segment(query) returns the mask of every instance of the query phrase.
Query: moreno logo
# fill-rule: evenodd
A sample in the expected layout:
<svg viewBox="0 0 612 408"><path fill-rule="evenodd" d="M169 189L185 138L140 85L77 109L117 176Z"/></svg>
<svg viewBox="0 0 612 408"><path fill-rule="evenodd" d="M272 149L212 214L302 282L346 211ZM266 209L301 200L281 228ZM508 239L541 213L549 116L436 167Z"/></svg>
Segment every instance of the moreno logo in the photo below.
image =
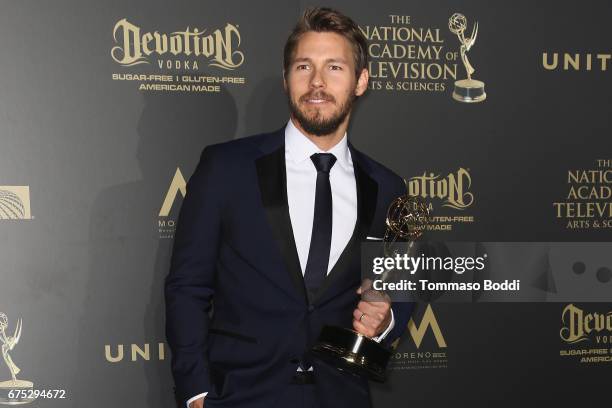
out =
<svg viewBox="0 0 612 408"><path fill-rule="evenodd" d="M159 215L161 217L166 217L169 215L179 190L184 199L186 192L186 182L179 168L177 168L160 210Z"/></svg>
<svg viewBox="0 0 612 408"><path fill-rule="evenodd" d="M415 344L417 349L419 349L429 328L432 332L439 348L446 348L447 344L441 330L438 322L431 306L432 305L428 305L421 319L420 324L416 323L412 316L407 326L407 330ZM392 348L396 349L399 343L399 338L392 344Z"/></svg>

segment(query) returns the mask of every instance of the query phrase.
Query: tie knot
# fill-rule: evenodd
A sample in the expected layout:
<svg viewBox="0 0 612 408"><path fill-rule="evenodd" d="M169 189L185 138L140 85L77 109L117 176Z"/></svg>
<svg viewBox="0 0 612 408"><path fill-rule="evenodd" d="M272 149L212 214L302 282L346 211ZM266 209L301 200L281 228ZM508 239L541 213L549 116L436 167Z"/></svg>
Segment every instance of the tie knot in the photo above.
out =
<svg viewBox="0 0 612 408"><path fill-rule="evenodd" d="M319 172L329 173L331 169L336 161L336 157L330 153L315 153L310 157L316 168L318 173Z"/></svg>

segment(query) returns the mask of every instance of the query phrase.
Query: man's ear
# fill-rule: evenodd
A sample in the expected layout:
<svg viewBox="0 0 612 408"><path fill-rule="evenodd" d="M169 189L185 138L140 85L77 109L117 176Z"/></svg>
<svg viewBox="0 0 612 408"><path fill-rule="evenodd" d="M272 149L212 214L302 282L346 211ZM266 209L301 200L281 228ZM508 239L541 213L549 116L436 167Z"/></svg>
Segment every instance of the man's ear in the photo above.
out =
<svg viewBox="0 0 612 408"><path fill-rule="evenodd" d="M364 94L368 87L369 75L367 68L364 68L361 72L358 79L357 80L357 84L355 90L355 94L356 96L360 96Z"/></svg>

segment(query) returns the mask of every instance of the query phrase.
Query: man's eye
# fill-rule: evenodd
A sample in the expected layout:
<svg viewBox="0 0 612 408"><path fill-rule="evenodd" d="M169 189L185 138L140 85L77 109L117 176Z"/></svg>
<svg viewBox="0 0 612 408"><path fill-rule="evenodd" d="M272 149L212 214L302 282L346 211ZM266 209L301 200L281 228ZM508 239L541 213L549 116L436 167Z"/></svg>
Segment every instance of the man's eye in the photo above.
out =
<svg viewBox="0 0 612 408"><path fill-rule="evenodd" d="M337 65L333 65L331 66L332 70L340 70L343 68Z"/></svg>
<svg viewBox="0 0 612 408"><path fill-rule="evenodd" d="M305 65L298 65L297 68L299 70L303 68L307 68L309 66Z"/></svg>

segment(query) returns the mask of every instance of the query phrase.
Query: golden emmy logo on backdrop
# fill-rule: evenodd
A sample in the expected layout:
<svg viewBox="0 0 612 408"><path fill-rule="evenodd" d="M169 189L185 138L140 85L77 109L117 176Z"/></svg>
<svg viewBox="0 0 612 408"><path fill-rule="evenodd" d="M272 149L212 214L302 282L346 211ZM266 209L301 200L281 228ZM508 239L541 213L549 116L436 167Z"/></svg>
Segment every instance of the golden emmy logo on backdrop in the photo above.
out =
<svg viewBox="0 0 612 408"><path fill-rule="evenodd" d="M20 219L21 220L32 219L30 212L30 199L29 186L0 186L0 220Z"/></svg>
<svg viewBox="0 0 612 408"><path fill-rule="evenodd" d="M0 312L0 333L1 351L3 360L10 371L11 379L0 382L0 404L11 405L25 404L33 401L35 398L10 398L9 394L11 390L25 390L32 389L33 385L31 381L17 379L17 375L22 370L13 362L10 353L18 343L20 339L22 331L22 320L18 319L15 329L12 336L8 336L6 333L9 327L7 315Z"/></svg>
<svg viewBox="0 0 612 408"><path fill-rule="evenodd" d="M454 13L449 19L449 28L452 33L456 34L461 44L460 51L461 58L467 73L467 79L460 80L456 81L452 97L457 101L470 103L483 101L487 98L484 88L484 82L476 80L471 77L475 70L468 60L467 53L475 43L478 32L478 22L474 24L471 36L468 38L465 37L464 33L467 28L467 20L465 16L459 13Z"/></svg>
<svg viewBox="0 0 612 408"><path fill-rule="evenodd" d="M351 329L333 326L324 326L315 345L311 350L314 356L340 370L375 381L383 382L386 378L386 369L391 353L389 349L378 342L363 335ZM386 219L386 228L383 240L383 251L386 256L392 256L398 252L392 246L405 244L408 239L407 253L415 249L414 242L424 233L429 217L429 207L417 197L413 197L406 194L395 199L388 208ZM369 301L381 301L388 297L386 293L372 289L372 282L365 278L362 284L362 299ZM382 281L389 280L394 270L387 270L378 277Z"/></svg>

